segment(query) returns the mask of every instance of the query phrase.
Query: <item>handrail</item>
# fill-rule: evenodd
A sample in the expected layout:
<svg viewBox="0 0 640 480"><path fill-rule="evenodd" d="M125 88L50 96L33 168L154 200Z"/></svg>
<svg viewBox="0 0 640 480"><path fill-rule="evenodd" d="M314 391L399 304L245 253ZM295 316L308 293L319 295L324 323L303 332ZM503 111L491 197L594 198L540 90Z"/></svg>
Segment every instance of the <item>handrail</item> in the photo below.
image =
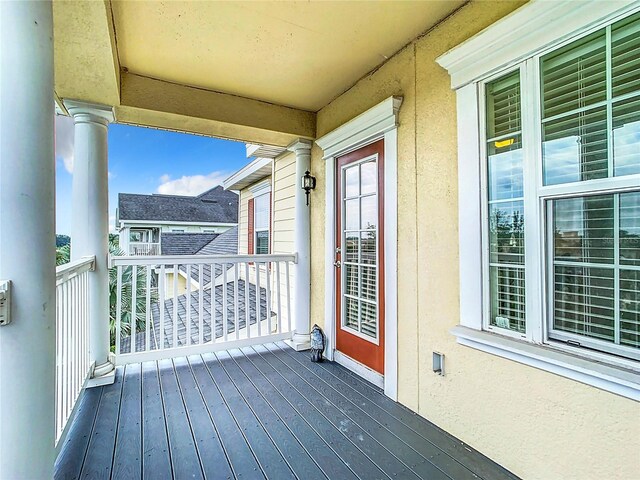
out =
<svg viewBox="0 0 640 480"><path fill-rule="evenodd" d="M59 285L87 271L94 271L96 258L95 256L86 256L79 259L56 267L56 285Z"/></svg>
<svg viewBox="0 0 640 480"><path fill-rule="evenodd" d="M172 265L176 264L209 265L213 263L229 264L251 262L263 263L268 262L290 262L297 263L297 254L277 254L275 255L198 255L144 256L110 256L110 267L138 265Z"/></svg>

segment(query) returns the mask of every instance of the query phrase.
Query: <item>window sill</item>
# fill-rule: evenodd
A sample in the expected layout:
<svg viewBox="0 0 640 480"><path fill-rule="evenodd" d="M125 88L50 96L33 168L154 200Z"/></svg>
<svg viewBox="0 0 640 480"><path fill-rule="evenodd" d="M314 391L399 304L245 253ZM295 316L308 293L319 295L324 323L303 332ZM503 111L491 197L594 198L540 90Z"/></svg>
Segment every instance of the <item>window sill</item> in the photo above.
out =
<svg viewBox="0 0 640 480"><path fill-rule="evenodd" d="M450 331L456 337L459 344L463 345L555 374L640 402L640 375L630 370L617 367L580 356L564 352L551 347L526 342L483 331L476 330L458 325Z"/></svg>

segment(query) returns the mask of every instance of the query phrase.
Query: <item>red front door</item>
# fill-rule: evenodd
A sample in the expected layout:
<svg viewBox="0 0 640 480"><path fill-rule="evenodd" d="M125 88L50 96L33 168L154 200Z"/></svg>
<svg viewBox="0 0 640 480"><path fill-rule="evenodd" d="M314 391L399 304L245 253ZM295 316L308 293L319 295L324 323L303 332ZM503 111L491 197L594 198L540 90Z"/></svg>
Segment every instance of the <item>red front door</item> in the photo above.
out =
<svg viewBox="0 0 640 480"><path fill-rule="evenodd" d="M383 175L384 153L384 141L380 140L336 159L336 347L338 351L384 375L384 276L383 233L384 229L383 206L384 179Z"/></svg>

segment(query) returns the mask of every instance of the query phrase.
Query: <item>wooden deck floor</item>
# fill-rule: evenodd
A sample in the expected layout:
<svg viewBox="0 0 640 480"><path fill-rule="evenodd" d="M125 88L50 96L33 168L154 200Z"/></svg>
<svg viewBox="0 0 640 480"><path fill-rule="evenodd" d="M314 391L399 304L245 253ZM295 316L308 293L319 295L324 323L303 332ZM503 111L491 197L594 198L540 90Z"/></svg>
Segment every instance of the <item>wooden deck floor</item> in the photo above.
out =
<svg viewBox="0 0 640 480"><path fill-rule="evenodd" d="M509 472L419 416L384 396L380 390L335 363L312 364L308 352L298 353L280 343L226 352L132 365L118 369L115 384L85 391L75 420L57 461L55 478L178 479L196 478L219 479L237 478L304 479L475 479L499 480L517 478Z"/></svg>

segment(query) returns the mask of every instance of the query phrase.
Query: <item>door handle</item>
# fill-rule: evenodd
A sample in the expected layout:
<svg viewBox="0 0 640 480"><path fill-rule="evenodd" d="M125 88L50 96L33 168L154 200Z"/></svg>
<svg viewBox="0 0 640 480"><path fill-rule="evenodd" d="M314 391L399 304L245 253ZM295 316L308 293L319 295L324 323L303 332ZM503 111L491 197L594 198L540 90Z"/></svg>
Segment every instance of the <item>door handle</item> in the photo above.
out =
<svg viewBox="0 0 640 480"><path fill-rule="evenodd" d="M337 260L334 262L334 266L337 268L341 268L341 261L339 260Z"/></svg>

